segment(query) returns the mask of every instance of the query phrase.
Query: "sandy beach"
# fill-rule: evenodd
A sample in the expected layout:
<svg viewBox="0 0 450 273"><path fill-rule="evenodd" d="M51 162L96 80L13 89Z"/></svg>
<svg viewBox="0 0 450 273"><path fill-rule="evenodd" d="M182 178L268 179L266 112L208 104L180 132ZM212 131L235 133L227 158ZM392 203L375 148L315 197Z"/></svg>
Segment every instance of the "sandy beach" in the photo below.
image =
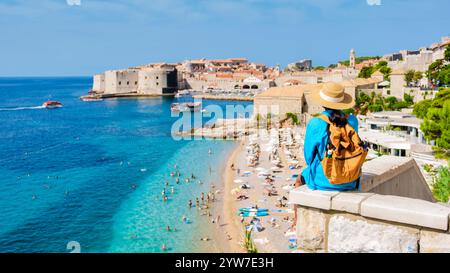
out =
<svg viewBox="0 0 450 273"><path fill-rule="evenodd" d="M292 224L293 210L287 206L283 207L278 206L281 199L285 205L287 201L282 198L288 196L288 187L294 183L292 175L299 174L300 169L288 169L288 163L289 159L286 158L286 151L280 143L279 151L282 168L273 174L274 181L272 185L278 193L272 196L268 196L267 191L267 183L257 175L258 170L264 169L271 170L273 165L269 151L262 149L257 167L248 167L246 148L249 143L249 138L241 140L229 158L224 171L224 185L222 197L222 210L223 220L222 224L223 232L222 237L226 238L229 234L232 240L226 240L227 245L223 247L224 252L246 252L241 246L244 236L245 225L251 221L252 217L245 218L244 223L241 223L241 218L238 214L239 208L257 206L260 208L265 208L270 211L269 215L265 217L259 217L264 230L257 232L252 232L252 236L259 253L289 253L293 251L289 246L288 238L285 233L289 231ZM251 188L239 191L249 198L244 200L237 200L236 195L232 193L240 187L241 183L248 184ZM267 141L258 139L257 141L261 146L267 145Z"/></svg>

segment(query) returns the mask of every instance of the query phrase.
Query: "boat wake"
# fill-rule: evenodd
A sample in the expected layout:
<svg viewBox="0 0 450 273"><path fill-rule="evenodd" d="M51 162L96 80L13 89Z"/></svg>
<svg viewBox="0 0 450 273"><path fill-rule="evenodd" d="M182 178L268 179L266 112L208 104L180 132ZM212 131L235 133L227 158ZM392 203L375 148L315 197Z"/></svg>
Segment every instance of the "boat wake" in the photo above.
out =
<svg viewBox="0 0 450 273"><path fill-rule="evenodd" d="M41 105L42 106L26 107L18 107L4 108L0 108L0 111L13 111L28 110L43 109L47 108L45 107Z"/></svg>

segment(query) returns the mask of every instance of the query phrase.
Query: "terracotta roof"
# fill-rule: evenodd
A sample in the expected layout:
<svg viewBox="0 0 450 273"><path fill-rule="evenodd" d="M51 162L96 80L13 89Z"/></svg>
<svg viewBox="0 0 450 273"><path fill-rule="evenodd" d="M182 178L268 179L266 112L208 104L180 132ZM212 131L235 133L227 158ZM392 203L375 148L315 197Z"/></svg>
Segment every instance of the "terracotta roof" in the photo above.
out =
<svg viewBox="0 0 450 273"><path fill-rule="evenodd" d="M233 62L229 59L218 59L216 60L210 60L210 62L215 63L231 63Z"/></svg>
<svg viewBox="0 0 450 273"><path fill-rule="evenodd" d="M221 74L217 73L216 76L218 78L233 78L233 74L229 73L226 74L222 73Z"/></svg>

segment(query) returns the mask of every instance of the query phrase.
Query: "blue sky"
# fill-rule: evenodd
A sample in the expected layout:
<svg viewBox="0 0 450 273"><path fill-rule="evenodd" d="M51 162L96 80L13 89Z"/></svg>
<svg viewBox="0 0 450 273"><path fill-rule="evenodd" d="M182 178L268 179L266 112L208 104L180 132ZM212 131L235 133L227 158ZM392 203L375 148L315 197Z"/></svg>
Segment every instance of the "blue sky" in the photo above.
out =
<svg viewBox="0 0 450 273"><path fill-rule="evenodd" d="M450 0L381 0L381 5L370 5L365 0L81 0L81 5L68 5L66 0L0 0L0 76L89 75L109 69L127 67L152 62L174 62L194 58L213 58L246 57L253 61L273 65L278 64L285 65L298 59L311 58L314 65L327 65L346 58L350 49L355 48L358 55L380 55L404 49L415 49L438 41L440 37L450 35L450 23L448 16Z"/></svg>

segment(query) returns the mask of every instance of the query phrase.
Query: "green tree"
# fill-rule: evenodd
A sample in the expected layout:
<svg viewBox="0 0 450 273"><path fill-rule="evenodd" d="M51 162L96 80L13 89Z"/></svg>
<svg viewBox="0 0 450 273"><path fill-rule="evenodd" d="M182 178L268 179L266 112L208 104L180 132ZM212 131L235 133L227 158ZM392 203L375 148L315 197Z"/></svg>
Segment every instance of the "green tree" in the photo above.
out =
<svg viewBox="0 0 450 273"><path fill-rule="evenodd" d="M447 86L450 85L450 65L446 65L441 69L437 75L437 79L439 82L439 84L440 86L445 85Z"/></svg>
<svg viewBox="0 0 450 273"><path fill-rule="evenodd" d="M413 78L413 82L417 85L419 81L423 78L423 73L419 71L415 71Z"/></svg>
<svg viewBox="0 0 450 273"><path fill-rule="evenodd" d="M429 80L430 81L436 83L436 81L438 77L440 71L443 67L443 60L441 59L439 60L437 60L430 65L427 72L427 76Z"/></svg>
<svg viewBox="0 0 450 273"><path fill-rule="evenodd" d="M415 71L413 70L408 70L405 75L404 78L405 81L408 86L412 85L411 84L414 80Z"/></svg>
<svg viewBox="0 0 450 273"><path fill-rule="evenodd" d="M300 123L299 119L298 118L297 114L296 114L289 112L285 114L287 115L286 116L285 121L290 120L292 120L293 125L299 125Z"/></svg>
<svg viewBox="0 0 450 273"><path fill-rule="evenodd" d="M398 101L396 97L390 96L392 97L389 97L385 98L385 103L387 104L386 106L386 110L394 110L394 105L399 102Z"/></svg>
<svg viewBox="0 0 450 273"><path fill-rule="evenodd" d="M441 86L446 86L450 85L450 64L445 65L445 62L450 62L450 45L448 45L445 51L444 55L444 59L440 59L434 62L430 65L426 74L427 74L428 79L436 85Z"/></svg>
<svg viewBox="0 0 450 273"><path fill-rule="evenodd" d="M410 105L413 105L414 103L414 97L411 95L406 93L405 92L403 97L404 101L405 102Z"/></svg>
<svg viewBox="0 0 450 273"><path fill-rule="evenodd" d="M450 45L447 45L446 50L444 54L444 60L448 62L450 62Z"/></svg>
<svg viewBox="0 0 450 273"><path fill-rule="evenodd" d="M424 100L419 102L414 105L413 114L417 116L418 118L423 119L427 114L428 110L431 106L432 102L432 100L428 99L429 100Z"/></svg>
<svg viewBox="0 0 450 273"><path fill-rule="evenodd" d="M384 76L384 80L389 81L390 79L390 75L392 71L392 69L391 68L387 66L384 66L379 69L379 70Z"/></svg>
<svg viewBox="0 0 450 273"><path fill-rule="evenodd" d="M449 201L450 195L450 172L449 167L440 167L437 172L437 173L433 178L433 194L437 201L446 203Z"/></svg>
<svg viewBox="0 0 450 273"><path fill-rule="evenodd" d="M373 73L375 72L372 66L366 66L368 67L363 67L359 73L358 77L361 78L370 78Z"/></svg>
<svg viewBox="0 0 450 273"><path fill-rule="evenodd" d="M436 142L435 150L437 151L437 155L444 158L450 158L450 89L444 89L439 91L435 98L431 101L431 105L428 107L427 112L424 118L424 122L421 124L421 128L427 140L435 140Z"/></svg>

